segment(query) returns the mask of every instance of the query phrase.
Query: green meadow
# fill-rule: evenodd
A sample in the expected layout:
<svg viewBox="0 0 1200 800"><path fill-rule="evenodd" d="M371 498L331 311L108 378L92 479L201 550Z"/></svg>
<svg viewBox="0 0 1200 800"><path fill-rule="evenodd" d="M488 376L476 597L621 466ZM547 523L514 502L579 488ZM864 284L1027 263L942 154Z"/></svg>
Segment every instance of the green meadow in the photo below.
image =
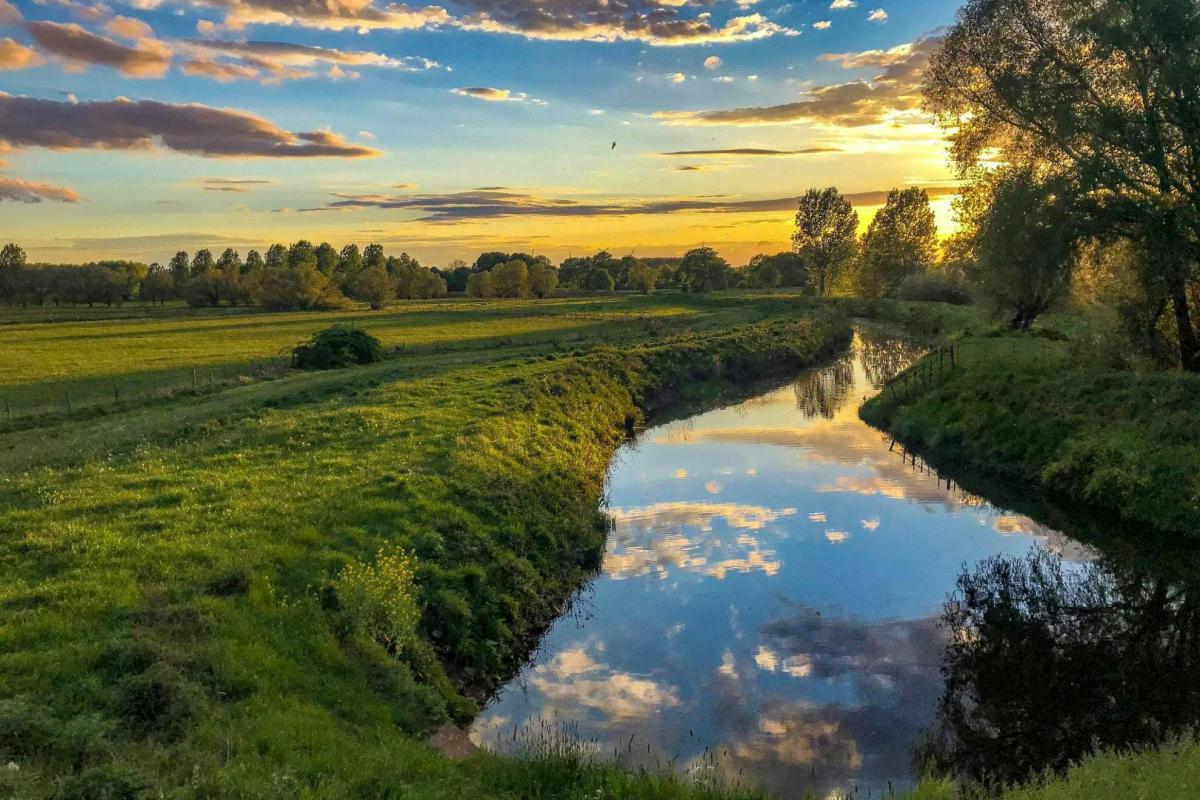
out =
<svg viewBox="0 0 1200 800"><path fill-rule="evenodd" d="M697 780L622 772L569 747L525 761L480 754L458 763L440 757L422 739L448 722L468 720L481 699L522 662L542 631L599 564L607 526L598 504L609 457L628 431L662 406L709 397L724 387L823 361L847 343L847 323L789 298L726 297L415 304L354 319L400 352L374 365L320 373L294 373L153 399L103 411L15 420L0 436L0 748L16 766L0 772L0 794L21 798L231 797L716 797L726 791ZM4 390L124 379L205 362L215 368L271 355L340 315L238 313L210 316L30 323L39 343L5 365ZM374 591L398 551L409 570L382 600ZM403 622L392 601L419 608L416 624ZM38 353L60 371L37 369ZM160 353L152 366L133 354Z"/></svg>
<svg viewBox="0 0 1200 800"><path fill-rule="evenodd" d="M363 326L390 348L399 348L408 353L469 352L516 345L575 346L688 328L697 330L753 318L753 304L732 298L673 295L647 297L613 296L574 299L490 301L465 299L400 303L377 313L364 308L347 311L274 313L255 308L190 309L178 304L163 306L136 304L113 307L0 309L0 397L7 400L13 416L66 412L68 394L77 408L113 405L114 393L118 402L193 388L234 381L285 365L291 348L320 328L340 322Z"/></svg>

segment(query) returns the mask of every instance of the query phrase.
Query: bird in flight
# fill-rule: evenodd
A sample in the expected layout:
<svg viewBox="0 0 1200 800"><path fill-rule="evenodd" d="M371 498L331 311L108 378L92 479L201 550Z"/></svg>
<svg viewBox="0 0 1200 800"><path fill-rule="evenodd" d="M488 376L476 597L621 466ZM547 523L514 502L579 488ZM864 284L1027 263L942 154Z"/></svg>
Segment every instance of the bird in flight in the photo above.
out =
<svg viewBox="0 0 1200 800"><path fill-rule="evenodd" d="M610 150L615 150L616 145L617 147L617 142L613 140Z"/></svg>

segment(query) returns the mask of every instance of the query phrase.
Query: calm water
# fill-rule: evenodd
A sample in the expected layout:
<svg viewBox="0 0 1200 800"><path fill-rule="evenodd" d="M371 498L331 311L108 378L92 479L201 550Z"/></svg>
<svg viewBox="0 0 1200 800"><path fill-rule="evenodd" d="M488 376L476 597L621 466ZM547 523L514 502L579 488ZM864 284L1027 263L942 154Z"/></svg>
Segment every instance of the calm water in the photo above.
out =
<svg viewBox="0 0 1200 800"><path fill-rule="evenodd" d="M577 613L562 619L549 631L535 660L486 708L471 732L477 742L503 751L529 722L545 718L568 724L602 753L633 763L671 763L680 769L712 769L730 780L763 786L783 797L857 787L861 797L910 784L912 748L934 717L943 684L940 668L946 634L937 622L963 568L995 555L1022 558L1036 548L1061 554L1069 571L1092 558L1089 550L1019 514L994 507L913 464L856 416L860 402L920 351L903 340L861 331L847 357L746 402L646 431L619 452L612 464L608 504L614 522L602 573L585 593Z"/></svg>

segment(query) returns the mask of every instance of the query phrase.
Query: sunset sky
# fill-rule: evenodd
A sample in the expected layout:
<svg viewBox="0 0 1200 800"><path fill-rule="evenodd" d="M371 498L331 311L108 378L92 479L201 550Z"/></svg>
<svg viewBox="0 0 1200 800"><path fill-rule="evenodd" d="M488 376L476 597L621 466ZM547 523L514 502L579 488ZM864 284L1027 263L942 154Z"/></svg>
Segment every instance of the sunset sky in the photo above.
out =
<svg viewBox="0 0 1200 800"><path fill-rule="evenodd" d="M738 265L755 253L787 250L796 196L812 186L837 185L868 216L890 186L928 187L945 230L952 174L940 134L920 111L919 82L925 59L957 8L954 0L565 0L457 0L422 6L366 0L0 0L0 239L20 241L34 260L77 261L108 257L164 261L177 249L263 248L272 241L382 242L390 253L405 249L430 265L492 249L534 251L559 259L604 248L618 254L667 255L708 243Z"/></svg>

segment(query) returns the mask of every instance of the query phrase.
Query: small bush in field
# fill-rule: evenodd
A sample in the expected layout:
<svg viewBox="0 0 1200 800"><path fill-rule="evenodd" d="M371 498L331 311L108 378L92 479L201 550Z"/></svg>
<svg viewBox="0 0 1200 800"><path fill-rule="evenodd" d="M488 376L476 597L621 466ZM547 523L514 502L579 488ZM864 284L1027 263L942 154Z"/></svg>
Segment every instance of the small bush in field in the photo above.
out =
<svg viewBox="0 0 1200 800"><path fill-rule="evenodd" d="M415 596L414 577L415 566L412 557L402 550L397 548L381 550L373 563L352 563L343 568L337 579L337 595L339 603L353 625L390 650L401 651L416 641L418 623L420 615Z"/></svg>
<svg viewBox="0 0 1200 800"><path fill-rule="evenodd" d="M379 340L365 331L346 324L338 324L314 333L309 341L293 349L293 366L305 369L333 369L358 364L366 364L381 360L384 356L384 349Z"/></svg>
<svg viewBox="0 0 1200 800"><path fill-rule="evenodd" d="M937 273L923 273L910 275L903 279L897 290L897 297L902 300L917 301L931 301L962 305L970 304L973 300L968 290L962 283Z"/></svg>

